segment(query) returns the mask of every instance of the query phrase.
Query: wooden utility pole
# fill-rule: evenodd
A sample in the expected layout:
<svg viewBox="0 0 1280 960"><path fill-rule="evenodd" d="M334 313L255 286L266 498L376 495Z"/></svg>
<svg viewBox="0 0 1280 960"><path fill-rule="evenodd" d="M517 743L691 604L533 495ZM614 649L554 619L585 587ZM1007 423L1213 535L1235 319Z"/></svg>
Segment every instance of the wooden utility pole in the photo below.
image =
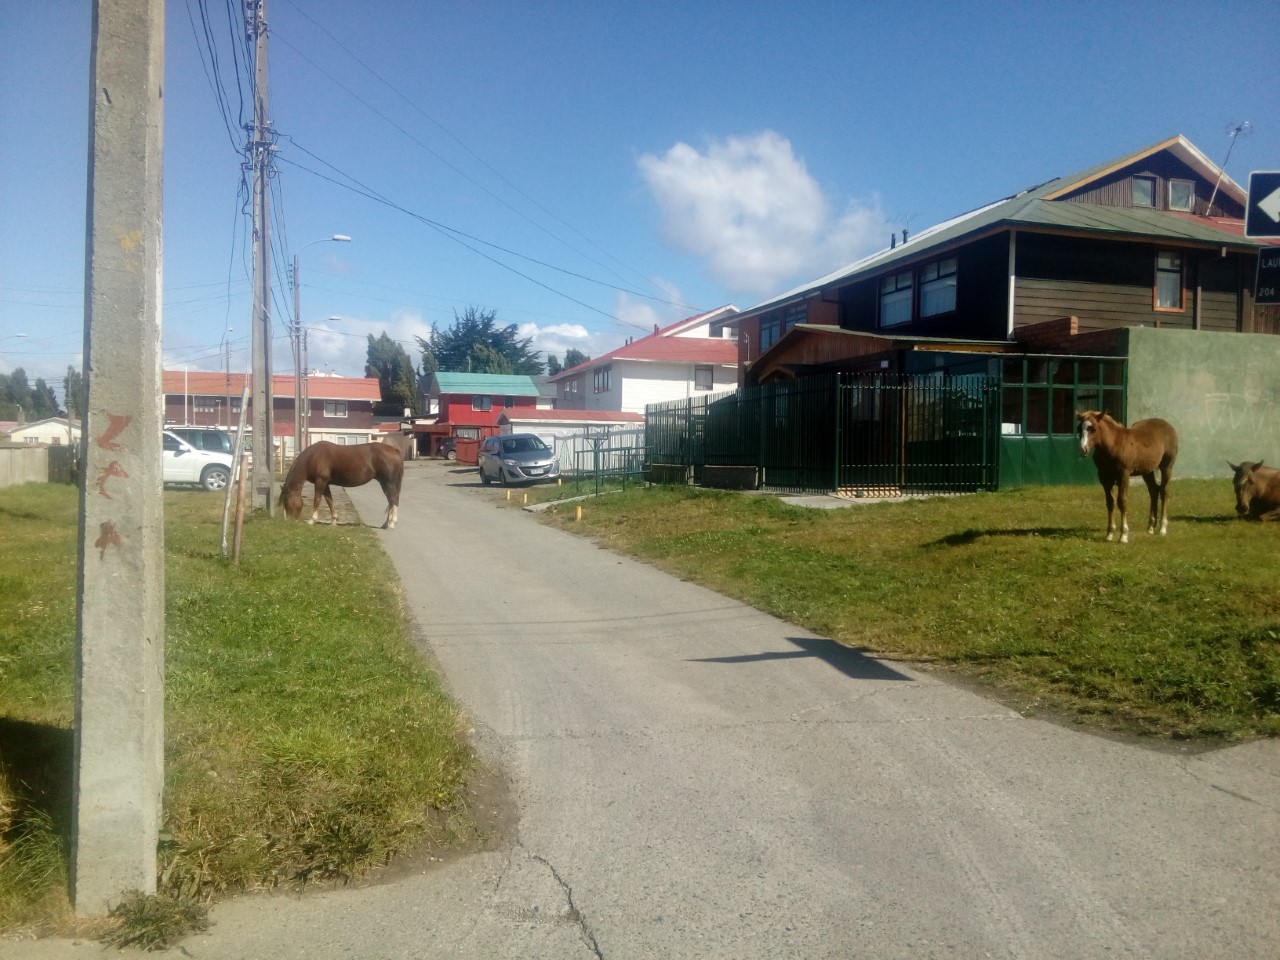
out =
<svg viewBox="0 0 1280 960"><path fill-rule="evenodd" d="M164 520L161 464L162 174L164 50L164 0L94 0L90 74L91 122L87 214L84 367L86 395L82 432L78 558L76 703L72 867L72 898L77 915L105 916L129 891L156 892L156 851L162 810L164 666Z"/></svg>
<svg viewBox="0 0 1280 960"><path fill-rule="evenodd" d="M255 45L254 120L248 148L252 167L253 261L252 371L253 391L253 459L251 488L253 509L265 507L274 516L273 479L274 443L271 343L272 337L270 301L271 285L269 231L269 175L273 148L268 93L266 0L246 0L249 36Z"/></svg>

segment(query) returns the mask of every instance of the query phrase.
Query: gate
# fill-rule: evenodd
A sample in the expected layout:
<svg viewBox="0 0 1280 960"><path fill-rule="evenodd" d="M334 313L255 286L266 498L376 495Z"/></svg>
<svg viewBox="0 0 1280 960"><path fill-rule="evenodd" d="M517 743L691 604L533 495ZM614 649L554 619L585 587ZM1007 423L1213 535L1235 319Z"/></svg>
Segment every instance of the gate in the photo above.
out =
<svg viewBox="0 0 1280 960"><path fill-rule="evenodd" d="M998 380L988 376L907 375L894 377L829 374L755 386L731 393L654 405L646 410L646 451L649 464L671 464L691 468L697 483L704 465L754 467L759 470L762 487L781 492L834 492L854 496L889 495L912 491L957 492L996 488L1000 406Z"/></svg>

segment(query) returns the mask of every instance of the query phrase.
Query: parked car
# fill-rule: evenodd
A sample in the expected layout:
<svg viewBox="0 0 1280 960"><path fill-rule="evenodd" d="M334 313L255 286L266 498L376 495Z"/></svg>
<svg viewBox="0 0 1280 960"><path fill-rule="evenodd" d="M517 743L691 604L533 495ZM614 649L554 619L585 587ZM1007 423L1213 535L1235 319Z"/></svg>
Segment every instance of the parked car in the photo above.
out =
<svg viewBox="0 0 1280 960"><path fill-rule="evenodd" d="M217 428L195 427L175 427L166 428L172 433L198 450L208 451L226 454L229 458L234 452L234 442L228 432Z"/></svg>
<svg viewBox="0 0 1280 960"><path fill-rule="evenodd" d="M553 451L538 435L528 433L517 433L486 438L480 445L478 453L478 465L481 481L486 485L496 480L504 484L553 480L559 476L560 467Z"/></svg>
<svg viewBox="0 0 1280 960"><path fill-rule="evenodd" d="M230 482L233 474L231 453L199 449L170 430L164 430L162 438L162 475L164 484L197 484L210 491L223 490Z"/></svg>
<svg viewBox="0 0 1280 960"><path fill-rule="evenodd" d="M441 441L437 448L437 454L451 461L457 460L456 442L455 438L450 437Z"/></svg>

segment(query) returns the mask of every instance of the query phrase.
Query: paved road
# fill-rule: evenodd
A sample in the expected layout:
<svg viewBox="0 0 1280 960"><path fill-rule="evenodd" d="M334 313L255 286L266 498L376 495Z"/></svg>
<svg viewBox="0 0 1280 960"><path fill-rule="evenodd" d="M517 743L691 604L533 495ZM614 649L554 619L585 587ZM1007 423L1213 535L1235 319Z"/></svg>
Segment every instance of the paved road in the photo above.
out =
<svg viewBox="0 0 1280 960"><path fill-rule="evenodd" d="M519 816L507 846L378 886L304 897L244 897L216 908L214 929L183 944L195 958L669 958L1233 958L1275 957L1280 948L1280 743L1270 741L1207 753L1164 753L1033 720L906 665L883 663L541 524L527 512L494 506L500 496L452 464L410 463L396 531L379 533L401 575L426 642L471 719L484 750L512 779ZM96 954L96 948L57 942L28 946L27 960ZM380 492L374 487L350 491L366 522L381 522Z"/></svg>

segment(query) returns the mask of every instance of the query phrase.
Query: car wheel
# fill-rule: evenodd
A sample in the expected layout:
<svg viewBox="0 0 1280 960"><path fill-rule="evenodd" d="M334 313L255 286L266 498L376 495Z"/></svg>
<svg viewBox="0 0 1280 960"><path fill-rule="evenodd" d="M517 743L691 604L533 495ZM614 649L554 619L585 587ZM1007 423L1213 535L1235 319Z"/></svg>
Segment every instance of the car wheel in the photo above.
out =
<svg viewBox="0 0 1280 960"><path fill-rule="evenodd" d="M499 470L499 476L502 487L505 487L511 486L506 471L500 467Z"/></svg>
<svg viewBox="0 0 1280 960"><path fill-rule="evenodd" d="M479 472L482 483L486 486L490 485L491 481L489 477L485 471L482 465L479 468Z"/></svg>
<svg viewBox="0 0 1280 960"><path fill-rule="evenodd" d="M447 460L452 461L456 461L457 457L456 451L451 449L447 452L446 456Z"/></svg>
<svg viewBox="0 0 1280 960"><path fill-rule="evenodd" d="M217 491L225 489L230 482L230 469L220 465L213 465L204 469L201 476L201 486L208 491Z"/></svg>

